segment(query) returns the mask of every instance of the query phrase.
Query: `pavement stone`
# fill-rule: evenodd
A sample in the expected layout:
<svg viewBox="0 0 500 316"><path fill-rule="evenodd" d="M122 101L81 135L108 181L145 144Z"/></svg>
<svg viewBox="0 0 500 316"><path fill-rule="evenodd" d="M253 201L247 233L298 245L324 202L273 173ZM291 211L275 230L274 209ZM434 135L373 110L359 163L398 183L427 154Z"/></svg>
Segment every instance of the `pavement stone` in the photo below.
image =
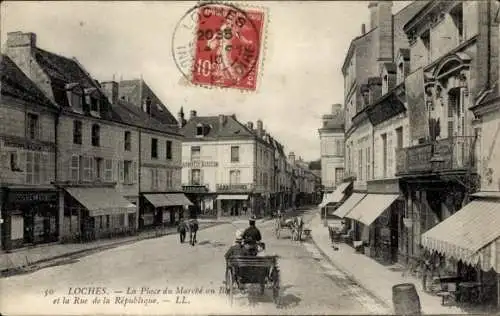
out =
<svg viewBox="0 0 500 316"><path fill-rule="evenodd" d="M392 308L392 286L401 283L411 283L415 284L422 306L422 312L426 314L465 314L469 313L456 306L442 306L440 297L431 295L423 291L421 281L415 277L411 276L407 276L403 277L401 272L395 272L390 270L370 257L360 253L356 253L354 249L348 245L341 243L337 243L338 250L333 249L329 236L328 229L324 226L319 213L311 220L311 236L313 241L318 248L334 265L368 291Z"/></svg>

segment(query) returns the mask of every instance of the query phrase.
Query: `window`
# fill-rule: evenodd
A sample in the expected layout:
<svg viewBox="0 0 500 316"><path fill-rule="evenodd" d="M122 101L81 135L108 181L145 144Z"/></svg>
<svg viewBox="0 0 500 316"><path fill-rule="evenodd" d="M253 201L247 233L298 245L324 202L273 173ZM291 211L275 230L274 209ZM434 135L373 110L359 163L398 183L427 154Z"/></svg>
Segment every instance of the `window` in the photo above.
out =
<svg viewBox="0 0 500 316"><path fill-rule="evenodd" d="M16 152L11 152L10 155L10 161L11 171L22 171L18 163L18 153Z"/></svg>
<svg viewBox="0 0 500 316"><path fill-rule="evenodd" d="M202 159L201 158L201 150L200 146L192 146L191 149L191 160L193 161Z"/></svg>
<svg viewBox="0 0 500 316"><path fill-rule="evenodd" d="M28 121L27 128L28 129L27 133L28 138L32 139L36 139L39 138L39 116L35 114L29 113L28 113L27 117Z"/></svg>
<svg viewBox="0 0 500 316"><path fill-rule="evenodd" d="M264 188L267 188L268 186L268 178L267 173L263 173L263 184Z"/></svg>
<svg viewBox="0 0 500 316"><path fill-rule="evenodd" d="M158 189L159 187L159 170L157 169L152 168L151 171L151 181L152 181L151 185L152 189Z"/></svg>
<svg viewBox="0 0 500 316"><path fill-rule="evenodd" d="M82 163L83 169L83 180L86 181L92 181L92 177L93 167L92 169L93 159L90 157L81 157L81 160L83 160L83 165Z"/></svg>
<svg viewBox="0 0 500 316"><path fill-rule="evenodd" d="M198 124L196 128L196 135L199 136L203 136L204 134L204 126L202 124Z"/></svg>
<svg viewBox="0 0 500 316"><path fill-rule="evenodd" d="M463 6L461 2L460 4L450 11L450 15L455 25L457 30L459 44L460 43L464 40L464 33L463 12Z"/></svg>
<svg viewBox="0 0 500 316"><path fill-rule="evenodd" d="M382 95L386 94L388 92L389 88L388 75L386 74L385 73L383 77L382 90Z"/></svg>
<svg viewBox="0 0 500 316"><path fill-rule="evenodd" d="M336 150L337 156L343 156L344 154L344 149L343 142L340 140L336 140Z"/></svg>
<svg viewBox="0 0 500 316"><path fill-rule="evenodd" d="M79 162L80 162L79 156L75 155L74 154L71 158L70 173L70 180L75 182L79 181L80 175L79 177L80 171L80 166Z"/></svg>
<svg viewBox="0 0 500 316"><path fill-rule="evenodd" d="M107 159L105 162L105 166L104 177L105 181L111 182L113 178L113 163L111 159Z"/></svg>
<svg viewBox="0 0 500 316"><path fill-rule="evenodd" d="M194 185L201 185L201 170L199 169L192 169L191 172L191 184Z"/></svg>
<svg viewBox="0 0 500 316"><path fill-rule="evenodd" d="M231 146L231 162L239 162L239 146Z"/></svg>
<svg viewBox="0 0 500 316"><path fill-rule="evenodd" d="M137 164L138 163L134 161L132 165L132 174L133 172L132 179L133 183L137 183L138 173Z"/></svg>
<svg viewBox="0 0 500 316"><path fill-rule="evenodd" d="M124 165L123 161L119 161L118 165L119 173L119 177L118 181L121 183L123 183L125 181L124 172Z"/></svg>
<svg viewBox="0 0 500 316"><path fill-rule="evenodd" d="M90 98L91 104L91 111L95 112L99 112L99 100L96 98Z"/></svg>
<svg viewBox="0 0 500 316"><path fill-rule="evenodd" d="M92 124L91 137L92 146L96 146L96 147L100 146L100 126L96 124L94 124L93 126Z"/></svg>
<svg viewBox="0 0 500 316"><path fill-rule="evenodd" d="M388 164L387 162L388 170L389 168L392 172L393 164L394 151L393 144L393 140L392 131L389 135L387 144L388 150L387 148ZM389 176L388 174L387 177Z"/></svg>
<svg viewBox="0 0 500 316"><path fill-rule="evenodd" d="M41 154L41 182L44 183L48 183L50 180L51 167L49 164L49 154L45 153Z"/></svg>
<svg viewBox="0 0 500 316"><path fill-rule="evenodd" d="M103 176L102 171L103 171L102 169L103 159L98 157L96 157L94 158L93 169L94 175L96 180L100 180L101 181Z"/></svg>
<svg viewBox="0 0 500 316"><path fill-rule="evenodd" d="M131 151L131 132L129 131L125 131L124 138L124 150L127 151Z"/></svg>
<svg viewBox="0 0 500 316"><path fill-rule="evenodd" d="M396 148L398 149L403 148L403 127L398 127L400 128L396 128Z"/></svg>
<svg viewBox="0 0 500 316"><path fill-rule="evenodd" d="M399 84L403 82L404 80L405 75L404 74L404 62L400 62L398 65L397 74L397 83Z"/></svg>
<svg viewBox="0 0 500 316"><path fill-rule="evenodd" d="M172 158L172 141L167 140L166 143L166 158L167 160L171 160Z"/></svg>
<svg viewBox="0 0 500 316"><path fill-rule="evenodd" d="M167 189L172 188L173 186L173 170L169 170L169 168L166 173L166 185Z"/></svg>
<svg viewBox="0 0 500 316"><path fill-rule="evenodd" d="M387 134L383 134L381 135L382 141L382 147L383 151L382 156L383 163L382 164L383 168L382 169L382 177L384 177L385 178L387 174Z"/></svg>
<svg viewBox="0 0 500 316"><path fill-rule="evenodd" d="M28 184L32 184L33 182L33 172L34 174L33 168L34 170L33 165L34 161L33 154L32 152L27 152L26 155L26 183Z"/></svg>
<svg viewBox="0 0 500 316"><path fill-rule="evenodd" d="M421 39L424 46L426 50L426 54L424 57L426 58L426 62L430 62L431 58L431 48L430 35L430 31L428 30L421 35Z"/></svg>
<svg viewBox="0 0 500 316"><path fill-rule="evenodd" d="M344 169L342 168L335 168L335 180L336 184L340 184L342 181L344 177Z"/></svg>
<svg viewBox="0 0 500 316"><path fill-rule="evenodd" d="M71 92L71 94L70 105L75 109L81 111L82 109L82 95L84 95L80 92L75 90Z"/></svg>
<svg viewBox="0 0 500 316"><path fill-rule="evenodd" d="M158 157L158 139L154 138L152 138L151 141L151 158L153 159L157 159Z"/></svg>
<svg viewBox="0 0 500 316"><path fill-rule="evenodd" d="M363 151L364 150L360 149L358 151L358 168L359 180L363 180Z"/></svg>
<svg viewBox="0 0 500 316"><path fill-rule="evenodd" d="M239 184L240 182L240 171L238 170L231 170L230 173L230 184Z"/></svg>
<svg viewBox="0 0 500 316"><path fill-rule="evenodd" d="M76 144L82 144L82 122L77 120L76 120L74 121L73 122L73 143Z"/></svg>
<svg viewBox="0 0 500 316"><path fill-rule="evenodd" d="M123 163L124 167L124 183L128 184L133 183L133 174L132 165L132 161L125 160Z"/></svg>

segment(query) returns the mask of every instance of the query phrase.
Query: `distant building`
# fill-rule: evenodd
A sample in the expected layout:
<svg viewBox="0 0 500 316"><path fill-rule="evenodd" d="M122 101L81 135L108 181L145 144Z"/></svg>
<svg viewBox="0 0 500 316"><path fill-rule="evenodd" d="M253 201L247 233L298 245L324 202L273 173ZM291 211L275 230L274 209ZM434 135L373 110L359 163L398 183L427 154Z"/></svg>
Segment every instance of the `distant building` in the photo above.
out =
<svg viewBox="0 0 500 316"><path fill-rule="evenodd" d="M338 104L332 105L332 113L324 115L323 118L322 127L318 130L320 139L321 165L321 180L325 191L332 192L336 187L338 183L342 182L344 175L344 114L342 105Z"/></svg>

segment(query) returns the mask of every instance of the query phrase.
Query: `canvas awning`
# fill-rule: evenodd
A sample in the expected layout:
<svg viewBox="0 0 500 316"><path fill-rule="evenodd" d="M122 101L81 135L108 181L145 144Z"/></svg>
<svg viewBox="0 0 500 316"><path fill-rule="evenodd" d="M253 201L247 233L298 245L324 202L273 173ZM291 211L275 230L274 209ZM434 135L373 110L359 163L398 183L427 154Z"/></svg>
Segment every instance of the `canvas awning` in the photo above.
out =
<svg viewBox="0 0 500 316"><path fill-rule="evenodd" d="M372 224L398 197L400 195L394 194L368 194L363 200L354 207L352 211L345 216L362 223L368 226Z"/></svg>
<svg viewBox="0 0 500 316"><path fill-rule="evenodd" d="M326 206L326 205L331 202L329 202L333 193L328 193L324 194L322 202L317 206L320 208L322 208Z"/></svg>
<svg viewBox="0 0 500 316"><path fill-rule="evenodd" d="M345 217L366 195L367 194L359 193L353 193L333 214L341 218Z"/></svg>
<svg viewBox="0 0 500 316"><path fill-rule="evenodd" d="M500 200L479 199L471 202L455 213L423 234L422 235L422 246L427 249L462 261L472 265L481 264L483 270L488 270L493 267L498 273L500 269L500 253L497 249L499 245L500 233Z"/></svg>
<svg viewBox="0 0 500 316"><path fill-rule="evenodd" d="M248 195L218 195L216 199L219 200L248 200Z"/></svg>
<svg viewBox="0 0 500 316"><path fill-rule="evenodd" d="M168 193L170 194L165 194L165 196L169 202L170 203L166 206L182 206L180 205L186 206L184 205L190 206L194 204L182 193Z"/></svg>
<svg viewBox="0 0 500 316"><path fill-rule="evenodd" d="M136 211L136 206L128 201L114 188L65 188L66 191L88 210L90 216L96 216L127 213Z"/></svg>
<svg viewBox="0 0 500 316"><path fill-rule="evenodd" d="M168 206L170 205L170 203L165 194L157 193L159 194L146 194L142 195L155 207L159 207Z"/></svg>
<svg viewBox="0 0 500 316"><path fill-rule="evenodd" d="M338 186L333 193L331 197L331 201L327 203L331 203L330 202L336 203L340 202L344 197L344 192L351 183L352 182L344 182L338 185Z"/></svg>

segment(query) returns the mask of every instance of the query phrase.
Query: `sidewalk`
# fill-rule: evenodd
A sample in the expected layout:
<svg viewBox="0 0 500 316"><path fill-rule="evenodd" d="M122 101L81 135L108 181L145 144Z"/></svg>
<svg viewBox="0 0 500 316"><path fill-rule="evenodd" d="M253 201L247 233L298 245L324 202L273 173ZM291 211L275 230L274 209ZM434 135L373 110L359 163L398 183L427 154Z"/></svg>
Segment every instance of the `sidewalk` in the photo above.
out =
<svg viewBox="0 0 500 316"><path fill-rule="evenodd" d="M373 259L361 253L356 253L353 248L343 243L336 243L340 250L334 251L329 236L328 229L324 227L319 215L315 215L310 224L312 230L311 234L313 241L322 253L328 257L333 264L360 285L385 303L392 309L392 286L401 283L411 283L415 284L422 306L422 312L426 314L464 314L469 313L456 306L442 306L440 297L434 296L424 292L421 285L421 281L414 277L410 276L403 277L401 272L390 271L388 267L382 265Z"/></svg>
<svg viewBox="0 0 500 316"><path fill-rule="evenodd" d="M45 244L13 250L9 253L0 253L0 273L29 267L38 264L52 260L79 254L116 247L125 244L147 239L160 237L177 233L177 227L169 227L159 230L150 230L141 232L134 236L109 239L103 239L92 242L82 243L73 243L63 244L57 243ZM230 221L204 220L199 220L200 226L200 230L226 223L230 223Z"/></svg>

